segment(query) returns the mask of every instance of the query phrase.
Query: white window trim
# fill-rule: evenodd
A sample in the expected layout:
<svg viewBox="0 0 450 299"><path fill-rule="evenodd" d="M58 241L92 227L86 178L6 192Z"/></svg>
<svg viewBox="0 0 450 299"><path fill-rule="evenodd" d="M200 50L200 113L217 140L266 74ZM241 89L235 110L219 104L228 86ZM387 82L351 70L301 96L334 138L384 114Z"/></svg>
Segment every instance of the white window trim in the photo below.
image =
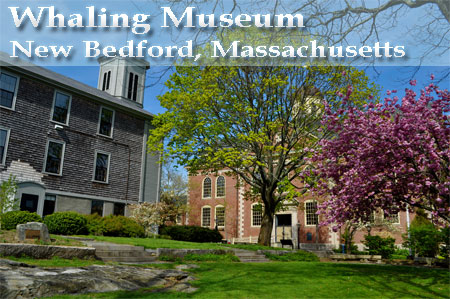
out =
<svg viewBox="0 0 450 299"><path fill-rule="evenodd" d="M211 206L207 205L204 206L202 206L201 209L201 226L204 227L209 227L210 229L211 225L211 215L212 217L211 212L212 211ZM208 226L204 226L203 221L203 211L205 208L209 208L210 210L210 222Z"/></svg>
<svg viewBox="0 0 450 299"><path fill-rule="evenodd" d="M224 228L225 226L225 219L226 221L225 215L225 211L226 211L224 206L222 205L216 205L215 207L214 214L215 212L214 217L215 215L214 219L215 225L219 228ZM217 208L224 208L224 225L222 226L218 226L217 223Z"/></svg>
<svg viewBox="0 0 450 299"><path fill-rule="evenodd" d="M69 126L69 122L71 109L72 95L69 94L60 90L55 90L53 98L52 107L51 109L50 122L66 126ZM65 95L69 97L69 101L67 114L66 123L63 123L53 120L53 116L56 98L57 93L59 93Z"/></svg>
<svg viewBox="0 0 450 299"><path fill-rule="evenodd" d="M397 215L397 221L399 222L390 222L390 224L395 225L400 225L401 223L400 216L400 212L398 212ZM380 214L382 215L382 219L388 221L388 219L386 219L383 212Z"/></svg>
<svg viewBox="0 0 450 299"><path fill-rule="evenodd" d="M207 176L207 177L204 178L202 182L202 199L211 199L212 197L212 182L211 178ZM211 190L210 194L211 194L209 197L205 197L204 194L204 185L205 181L208 177L209 178L211 182Z"/></svg>
<svg viewBox="0 0 450 299"><path fill-rule="evenodd" d="M113 139L114 130L115 114L115 110L112 109L104 106L100 106L100 109L98 122L97 131L97 135ZM109 110L113 112L112 119L111 133L110 136L106 135L100 133L100 129L101 117L103 109L105 109Z"/></svg>
<svg viewBox="0 0 450 299"><path fill-rule="evenodd" d="M221 176L223 175L216 177L215 192L216 198L225 198L226 196L226 180L225 176ZM218 179L221 177L225 178L224 179L224 194L223 196L219 196L217 195L218 187Z"/></svg>
<svg viewBox="0 0 450 299"><path fill-rule="evenodd" d="M262 205L261 203L253 203L251 206L251 227L261 227L261 225L254 225L253 222L253 208L255 205L259 205L263 206ZM263 214L261 209L261 217L263 217ZM261 220L262 222L262 219Z"/></svg>
<svg viewBox="0 0 450 299"><path fill-rule="evenodd" d="M16 78L17 79L15 88L14 93L11 109L10 107L8 107L0 105L0 108L6 109L8 110L15 111L16 99L17 99L18 89L20 81L20 76L17 75L9 72L7 71L1 70L0 73L4 73L8 75Z"/></svg>
<svg viewBox="0 0 450 299"><path fill-rule="evenodd" d="M318 206L317 201L313 200L306 200L304 203L304 219L305 227L316 227L316 224L310 225L307 224L307 211L306 204L312 202L316 202L316 207ZM318 219L318 224L319 222L319 217ZM317 216L318 218L318 215Z"/></svg>
<svg viewBox="0 0 450 299"><path fill-rule="evenodd" d="M10 135L11 129L1 126L0 125L0 129L5 130L7 131L6 138L5 142L4 155L1 161L0 162L0 166L5 166L6 164L6 160L8 148Z"/></svg>
<svg viewBox="0 0 450 299"><path fill-rule="evenodd" d="M95 151L94 160L94 166L93 171L92 182L104 184L109 184L110 165L111 159L111 153L99 150L97 150ZM97 156L99 154L109 155L108 156L108 164L107 169L106 182L100 181L95 180L95 175Z"/></svg>
<svg viewBox="0 0 450 299"><path fill-rule="evenodd" d="M55 176L62 176L63 170L64 159L65 155L65 151L66 143L63 141L52 139L48 139L47 141L45 153L42 173ZM57 174L55 173L46 172L46 166L48 153L49 143L51 142L61 144L63 145L61 158L60 173Z"/></svg>

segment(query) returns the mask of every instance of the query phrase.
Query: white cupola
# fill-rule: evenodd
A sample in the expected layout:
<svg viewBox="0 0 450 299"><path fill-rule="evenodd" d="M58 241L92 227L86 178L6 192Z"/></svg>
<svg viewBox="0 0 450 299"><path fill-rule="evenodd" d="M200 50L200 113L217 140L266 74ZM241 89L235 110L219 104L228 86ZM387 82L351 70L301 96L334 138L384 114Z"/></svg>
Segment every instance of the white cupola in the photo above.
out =
<svg viewBox="0 0 450 299"><path fill-rule="evenodd" d="M146 74L146 70L149 69L150 65L146 60L135 58L109 57L102 56L98 60L100 68L98 83L98 89L106 92L115 97L134 102L142 106L143 102L144 91Z"/></svg>

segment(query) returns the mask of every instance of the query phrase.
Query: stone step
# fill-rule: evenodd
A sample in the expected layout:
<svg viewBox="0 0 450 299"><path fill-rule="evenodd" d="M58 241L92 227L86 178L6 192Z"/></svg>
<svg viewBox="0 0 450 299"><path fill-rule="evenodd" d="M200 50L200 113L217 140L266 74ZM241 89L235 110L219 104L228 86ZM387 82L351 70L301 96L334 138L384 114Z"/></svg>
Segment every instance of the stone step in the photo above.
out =
<svg viewBox="0 0 450 299"><path fill-rule="evenodd" d="M105 262L115 262L134 263L151 263L157 260L157 258L155 257L150 257L152 256L148 257L100 257L101 260Z"/></svg>
<svg viewBox="0 0 450 299"><path fill-rule="evenodd" d="M235 250L235 254L239 259L242 262L269 262L270 260L266 258L266 257L264 254L253 251L239 250Z"/></svg>
<svg viewBox="0 0 450 299"><path fill-rule="evenodd" d="M145 251L141 251L129 250L122 251L114 250L115 251L107 250L96 250L96 256L101 257L150 257L154 256L152 254Z"/></svg>
<svg viewBox="0 0 450 299"><path fill-rule="evenodd" d="M92 244L92 248L93 246L96 250L105 251L129 251L144 252L145 250L145 248L141 246L123 245L109 245L102 244L98 245Z"/></svg>

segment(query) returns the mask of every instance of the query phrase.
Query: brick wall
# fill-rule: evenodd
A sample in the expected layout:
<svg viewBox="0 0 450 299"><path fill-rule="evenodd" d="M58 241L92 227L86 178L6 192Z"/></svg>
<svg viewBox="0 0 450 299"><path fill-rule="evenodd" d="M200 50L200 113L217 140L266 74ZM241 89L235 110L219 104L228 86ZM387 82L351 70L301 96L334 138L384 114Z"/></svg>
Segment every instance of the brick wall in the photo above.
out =
<svg viewBox="0 0 450 299"><path fill-rule="evenodd" d="M215 197L216 180L217 175L207 175L212 181L212 197L208 199L203 199L202 195L203 181L206 175L198 175L189 177L189 225L201 225L201 210L203 206L207 206L211 207L211 228L214 228L215 210L215 205L222 205L226 206L226 225L225 230L221 234L230 241L233 238L247 238L251 237L256 239L259 235L260 227L253 227L251 208L253 202L244 200L236 187L236 179L233 177L226 176L226 197L219 199ZM298 232L299 242L303 244L314 244L316 241L316 235L318 232L318 243L323 244L333 247L339 244L340 236L339 232L333 232L331 226L324 226L306 225L305 208L305 202L314 198L307 196L301 199L297 208L293 207L286 211L279 213L291 213L293 230L299 227ZM376 234L395 237L397 246L403 243L402 234L406 233L406 212L400 212L400 224L391 226L395 229L388 231L389 230L377 228L372 230L372 234ZM355 244L362 244L367 231L361 230L356 232L354 239ZM319 223L325 219L319 218ZM413 218L413 214L411 214L411 222ZM308 240L308 234L312 237Z"/></svg>

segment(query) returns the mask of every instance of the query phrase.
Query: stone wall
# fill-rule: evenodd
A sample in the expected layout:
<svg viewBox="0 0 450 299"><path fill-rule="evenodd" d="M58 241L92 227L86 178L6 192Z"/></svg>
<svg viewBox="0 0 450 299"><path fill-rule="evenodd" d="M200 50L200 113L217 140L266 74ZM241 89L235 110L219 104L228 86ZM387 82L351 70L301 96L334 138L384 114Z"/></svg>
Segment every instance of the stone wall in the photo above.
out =
<svg viewBox="0 0 450 299"><path fill-rule="evenodd" d="M80 259L88 259L95 258L95 249L86 247L58 246L37 245L31 244L20 244L4 243L0 245L0 256L12 256L19 257L26 256L37 259L50 259L54 257L57 257L69 259L77 258Z"/></svg>

